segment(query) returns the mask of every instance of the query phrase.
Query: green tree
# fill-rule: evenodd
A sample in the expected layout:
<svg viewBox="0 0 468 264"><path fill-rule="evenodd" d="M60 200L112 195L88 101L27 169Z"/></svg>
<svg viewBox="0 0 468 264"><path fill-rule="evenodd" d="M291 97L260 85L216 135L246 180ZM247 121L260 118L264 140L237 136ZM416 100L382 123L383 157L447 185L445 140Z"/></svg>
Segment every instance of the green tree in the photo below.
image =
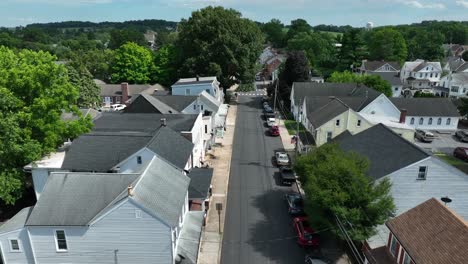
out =
<svg viewBox="0 0 468 264"><path fill-rule="evenodd" d="M340 62L339 66L340 70L349 70L351 66L357 67L361 64L363 59L367 58L367 54L368 54L366 46L363 37L363 31L360 29L352 29L347 31L343 34L342 41L342 45L339 56Z"/></svg>
<svg viewBox="0 0 468 264"><path fill-rule="evenodd" d="M109 48L112 49L116 49L128 42L133 42L139 45L143 46L147 45L143 34L142 33L132 29L126 29L118 30L120 29L115 29L111 31L110 35Z"/></svg>
<svg viewBox="0 0 468 264"><path fill-rule="evenodd" d="M151 75L154 69L153 58L151 51L144 47L138 45L138 44L129 42L123 45L115 51L115 55L114 62L112 69L112 82L117 83L124 82L144 84L148 83L151 79Z"/></svg>
<svg viewBox="0 0 468 264"><path fill-rule="evenodd" d="M286 34L284 30L285 28L281 21L277 19L272 19L271 21L266 23L262 26L262 30L265 34L266 36L266 40L271 43L273 47L277 47L279 48L284 47L285 43Z"/></svg>
<svg viewBox="0 0 468 264"><path fill-rule="evenodd" d="M95 79L98 79L107 82L111 82L111 75L113 60L114 62L115 51L109 49L101 50L93 49L95 50L82 51L77 53L77 56L73 57L72 61L78 61L86 67Z"/></svg>
<svg viewBox="0 0 468 264"><path fill-rule="evenodd" d="M293 38L295 36L300 33L307 33L311 32L312 28L307 22L306 20L302 19L291 20L291 24L287 33L287 38L288 40Z"/></svg>
<svg viewBox="0 0 468 264"><path fill-rule="evenodd" d="M466 50L462 55L463 60L468 61L468 53Z"/></svg>
<svg viewBox="0 0 468 264"><path fill-rule="evenodd" d="M366 85L368 87L380 92L384 94L388 97L392 96L391 84L377 75L360 75L354 74L348 71L344 72L334 72L328 80L328 82L337 83L354 83Z"/></svg>
<svg viewBox="0 0 468 264"><path fill-rule="evenodd" d="M94 108L99 106L101 102L100 93L100 87L94 82L93 77L84 65L71 64L66 66L68 74L69 82L74 86L78 88L79 93L79 97L77 103L78 107L90 108L88 107Z"/></svg>
<svg viewBox="0 0 468 264"><path fill-rule="evenodd" d="M310 68L308 59L303 51L292 51L288 53L288 57L283 65L280 69L280 73L278 87L278 94L281 99L285 102L285 106L289 108L290 102L290 96L292 84L295 82L304 82L309 81Z"/></svg>
<svg viewBox="0 0 468 264"><path fill-rule="evenodd" d="M376 234L376 227L384 223L394 211L395 207L390 192L392 186L388 179L376 182L367 174L369 163L367 159L353 152L344 152L335 144L326 144L314 151L298 158L295 168L303 184L306 195L305 199L306 211L319 226L324 225L332 228L335 234L343 238L343 234L339 230L336 223L336 217L353 227L346 230L354 241L362 241ZM318 214L321 218L316 217Z"/></svg>
<svg viewBox="0 0 468 264"><path fill-rule="evenodd" d="M244 82L252 82L257 71L256 63L262 49L263 39L263 35L257 25L250 20L243 18L240 13L232 9L226 9L222 7L212 7L210 6L194 12L188 20L182 20L178 26L179 32L179 37L177 43L177 47L180 52L181 64L180 75L185 76L206 75L213 75L217 76L223 88L228 89L233 83Z"/></svg>
<svg viewBox="0 0 468 264"><path fill-rule="evenodd" d="M155 54L154 57L154 63L155 67L154 74L155 72L154 81L164 86L169 86L173 84L176 80L177 76L176 65L174 65L174 60L175 62L177 56L175 47L171 45L161 47Z"/></svg>
<svg viewBox="0 0 468 264"><path fill-rule="evenodd" d="M80 116L76 103L78 96L78 90L69 82L66 68L62 65L56 65L56 57L44 52L35 52L28 50L22 50L16 53L5 47L0 47L0 161L0 199L9 204L13 204L21 195L24 184L23 166L54 150L68 138L74 138L90 129L92 125L91 119L81 117L77 120L71 121L62 121L60 117L63 112L73 112Z"/></svg>
<svg viewBox="0 0 468 264"><path fill-rule="evenodd" d="M408 46L408 52L409 50L408 58L411 60L422 59L430 61L438 61L444 58L444 52L442 46L444 42L444 37L442 33L438 32L428 32L424 30L418 30L413 38L409 41Z"/></svg>
<svg viewBox="0 0 468 264"><path fill-rule="evenodd" d="M407 49L406 42L401 33L393 29L389 28L383 28L385 29L371 31L370 36L370 40L368 44L369 50L370 59L375 60L397 61L401 63L405 61L407 57Z"/></svg>

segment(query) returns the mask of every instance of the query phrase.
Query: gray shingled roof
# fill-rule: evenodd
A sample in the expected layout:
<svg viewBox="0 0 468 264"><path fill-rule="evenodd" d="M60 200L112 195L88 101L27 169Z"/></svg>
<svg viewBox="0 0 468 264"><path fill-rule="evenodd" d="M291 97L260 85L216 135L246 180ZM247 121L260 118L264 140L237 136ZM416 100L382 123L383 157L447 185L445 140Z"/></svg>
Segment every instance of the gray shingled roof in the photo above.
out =
<svg viewBox="0 0 468 264"><path fill-rule="evenodd" d="M307 96L315 97L320 96L351 97L363 97L368 98L365 105L361 106L364 107L373 100L381 94L381 93L373 89L367 87L363 85L359 85L352 83L324 83L302 82L296 82L293 84L294 92L294 98L295 102L299 102L299 100L303 100Z"/></svg>
<svg viewBox="0 0 468 264"><path fill-rule="evenodd" d="M208 198L209 192L210 187L213 174L213 168L193 168L188 175L191 179L189 187L189 199L204 199Z"/></svg>
<svg viewBox="0 0 468 264"><path fill-rule="evenodd" d="M444 117L459 117L460 115L456 107L453 103L450 98L389 98L396 107L400 109L407 109L407 116L422 116L435 117L439 116Z"/></svg>
<svg viewBox="0 0 468 264"><path fill-rule="evenodd" d="M366 70L369 71L374 71L380 68L386 64L388 64L394 68L397 70L395 71L400 71L401 69L400 64L397 62L391 61L385 62L387 61L364 61L363 63Z"/></svg>
<svg viewBox="0 0 468 264"><path fill-rule="evenodd" d="M167 126L177 132L190 131L193 127L198 116L197 114L165 114L143 113L124 113L106 112L94 122L93 131L119 131L117 132L126 131L132 131L149 132L157 130L161 125L161 118L166 118Z"/></svg>
<svg viewBox="0 0 468 264"><path fill-rule="evenodd" d="M337 142L342 150L355 152L368 158L370 164L368 174L371 178L378 179L414 163L429 157L430 155L415 145L400 136L382 124L378 124L353 136L349 133L343 133L334 138L333 142Z"/></svg>
<svg viewBox="0 0 468 264"><path fill-rule="evenodd" d="M402 82L398 74L399 73L389 72L369 72L368 74L372 75L376 75L381 77L381 78L385 80L391 85L395 86L402 85Z"/></svg>
<svg viewBox="0 0 468 264"><path fill-rule="evenodd" d="M180 213L183 206L189 185L190 179L179 170L160 159L155 156L134 188L134 194L132 197L135 201L142 205L172 227L178 225Z"/></svg>
<svg viewBox="0 0 468 264"><path fill-rule="evenodd" d="M33 206L32 206L21 209L15 216L14 216L6 222L0 226L0 233L5 233L23 228L30 214L33 209Z"/></svg>
<svg viewBox="0 0 468 264"><path fill-rule="evenodd" d="M194 96L176 95L163 95L159 96L152 96L161 102L174 109L180 112L184 110L186 108L196 100L197 100L198 96Z"/></svg>
<svg viewBox="0 0 468 264"><path fill-rule="evenodd" d="M26 223L26 226L84 226L89 224L92 219L113 202L123 192L127 192L127 187L135 181L139 176L138 174L104 174L82 173L53 173L49 176L43 191L30 216Z"/></svg>
<svg viewBox="0 0 468 264"><path fill-rule="evenodd" d="M195 81L185 81L182 79L179 80L172 85L175 86L188 85L199 84L208 84L213 83L214 79L212 80L204 80L200 79L199 81L193 80Z"/></svg>
<svg viewBox="0 0 468 264"><path fill-rule="evenodd" d="M155 109L149 113L173 114L181 112L179 111L181 110L176 109L162 101L157 98L156 96L144 94L140 94L125 110L125 112L127 112L140 113L136 111L132 111L132 108L138 108L137 104L141 104L143 99L144 100L148 103Z"/></svg>
<svg viewBox="0 0 468 264"><path fill-rule="evenodd" d="M100 96L120 96L122 95L122 91L121 84L97 84L101 89ZM147 84L129 84L128 87L129 96L131 97L132 96L143 93L148 93L148 94L152 93L154 89L151 85Z"/></svg>
<svg viewBox="0 0 468 264"><path fill-rule="evenodd" d="M349 109L345 104L336 98L331 100L326 104L319 108L315 108L311 105L313 111L309 111L309 103L312 104L313 102L306 100L307 117L311 123L315 127L313 128L318 128L324 124L328 122L335 117L341 114Z"/></svg>

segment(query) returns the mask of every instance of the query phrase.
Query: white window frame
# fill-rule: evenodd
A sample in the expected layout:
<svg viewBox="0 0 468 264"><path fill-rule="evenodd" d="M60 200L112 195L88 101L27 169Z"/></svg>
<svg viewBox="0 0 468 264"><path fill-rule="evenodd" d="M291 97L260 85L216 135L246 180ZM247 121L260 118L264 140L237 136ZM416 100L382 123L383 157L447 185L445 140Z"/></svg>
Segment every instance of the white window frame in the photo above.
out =
<svg viewBox="0 0 468 264"><path fill-rule="evenodd" d="M327 131L327 132L326 136L327 142L329 142L329 140L333 139L333 132L331 131ZM329 136L330 134L330 138Z"/></svg>
<svg viewBox="0 0 468 264"><path fill-rule="evenodd" d="M412 260L410 256L405 252L407 251L404 251L404 255L402 264L410 264Z"/></svg>
<svg viewBox="0 0 468 264"><path fill-rule="evenodd" d="M389 250L392 255L396 257L397 257L398 253L397 251L398 247L398 242L394 235L392 233L392 238L390 242ZM393 243L395 243L395 252L393 252L392 247Z"/></svg>
<svg viewBox="0 0 468 264"><path fill-rule="evenodd" d="M68 252L69 248L69 245L67 239L66 231L63 229L54 229L54 237L56 249L56 252ZM63 231L65 237L66 247L68 248L64 249L59 249L58 243L57 232L58 231Z"/></svg>
<svg viewBox="0 0 468 264"><path fill-rule="evenodd" d="M138 209L135 209L135 218L140 219L142 218L142 210Z"/></svg>
<svg viewBox="0 0 468 264"><path fill-rule="evenodd" d="M9 244L10 252L16 253L21 252L22 252L22 246L20 240L17 238L9 238L8 240ZM13 250L12 241L17 241L18 246L18 250L14 249Z"/></svg>
<svg viewBox="0 0 468 264"><path fill-rule="evenodd" d="M142 164L142 156L137 156L137 164Z"/></svg>
<svg viewBox="0 0 468 264"><path fill-rule="evenodd" d="M428 166L420 166L419 165L418 170L417 180L426 180L427 176L428 168ZM421 168L424 168L424 176L422 177L420 177L421 173Z"/></svg>
<svg viewBox="0 0 468 264"><path fill-rule="evenodd" d="M450 125L451 123L451 118L447 118L446 123L446 125Z"/></svg>

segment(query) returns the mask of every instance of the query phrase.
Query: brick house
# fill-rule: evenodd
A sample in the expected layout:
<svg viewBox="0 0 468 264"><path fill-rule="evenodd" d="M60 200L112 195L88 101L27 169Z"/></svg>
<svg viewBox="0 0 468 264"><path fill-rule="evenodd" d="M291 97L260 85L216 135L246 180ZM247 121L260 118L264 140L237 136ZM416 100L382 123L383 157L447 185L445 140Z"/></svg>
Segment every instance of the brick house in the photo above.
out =
<svg viewBox="0 0 468 264"><path fill-rule="evenodd" d="M136 95L141 94L152 94L156 91L160 90L164 90L164 88L158 84L154 85L144 84L129 84L124 82L120 84L113 84L97 83L101 90L100 92L100 96L102 99L102 104L106 106L110 106L112 104L128 104Z"/></svg>

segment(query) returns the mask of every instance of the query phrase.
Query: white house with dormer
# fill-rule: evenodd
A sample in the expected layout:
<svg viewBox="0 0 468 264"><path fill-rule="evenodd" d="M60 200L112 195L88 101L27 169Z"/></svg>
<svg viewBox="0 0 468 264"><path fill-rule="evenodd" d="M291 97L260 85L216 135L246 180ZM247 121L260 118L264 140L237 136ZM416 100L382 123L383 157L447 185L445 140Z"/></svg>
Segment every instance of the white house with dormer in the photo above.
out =
<svg viewBox="0 0 468 264"><path fill-rule="evenodd" d="M209 77L198 77L193 78L181 78L175 83L171 86L172 90L172 95L198 95L205 91L212 96L218 101L222 103L224 100L224 94L222 89L219 85L220 83L215 76Z"/></svg>
<svg viewBox="0 0 468 264"><path fill-rule="evenodd" d="M410 62L405 62L400 72L400 78L408 94L410 91L413 95L417 90L428 91L432 91L434 87L438 86L440 82L442 75L442 68L440 62L430 62L423 60L418 60Z"/></svg>

